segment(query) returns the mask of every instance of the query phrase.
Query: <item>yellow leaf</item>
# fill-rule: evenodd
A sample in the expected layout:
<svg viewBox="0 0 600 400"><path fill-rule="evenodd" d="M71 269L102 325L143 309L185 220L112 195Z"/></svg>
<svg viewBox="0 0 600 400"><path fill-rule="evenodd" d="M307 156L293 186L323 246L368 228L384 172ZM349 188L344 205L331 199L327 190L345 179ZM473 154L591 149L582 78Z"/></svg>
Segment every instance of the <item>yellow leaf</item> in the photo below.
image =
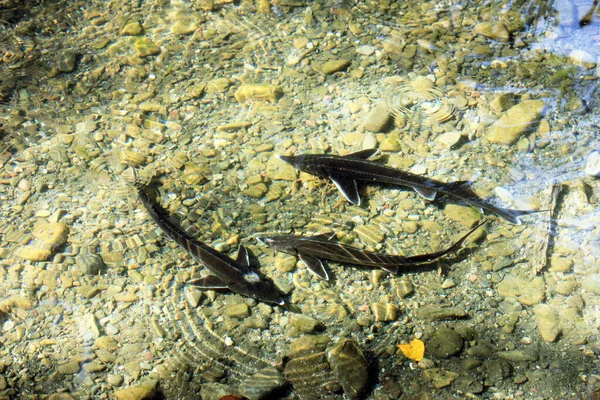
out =
<svg viewBox="0 0 600 400"><path fill-rule="evenodd" d="M423 359L425 347L424 342L418 339L414 339L408 344L399 344L398 347L403 354L408 358L416 362L418 362Z"/></svg>

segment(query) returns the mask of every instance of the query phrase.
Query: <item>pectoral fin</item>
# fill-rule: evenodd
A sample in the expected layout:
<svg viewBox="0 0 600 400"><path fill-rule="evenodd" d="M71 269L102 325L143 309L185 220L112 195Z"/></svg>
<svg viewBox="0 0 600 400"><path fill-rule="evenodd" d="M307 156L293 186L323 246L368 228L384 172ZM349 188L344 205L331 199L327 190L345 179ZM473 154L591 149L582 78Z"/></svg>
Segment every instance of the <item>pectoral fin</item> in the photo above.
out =
<svg viewBox="0 0 600 400"><path fill-rule="evenodd" d="M360 196L358 192L357 184L355 180L350 178L334 174L330 174L329 176L338 189L347 200L356 205L360 205Z"/></svg>
<svg viewBox="0 0 600 400"><path fill-rule="evenodd" d="M428 200L431 201L435 200L436 194L437 196L437 191L434 189L426 187L420 186L422 187L413 187L413 188L419 195Z"/></svg>
<svg viewBox="0 0 600 400"><path fill-rule="evenodd" d="M186 283L190 285L196 286L203 290L215 290L226 289L229 287L217 277L213 275L208 275L201 278L191 280Z"/></svg>
<svg viewBox="0 0 600 400"><path fill-rule="evenodd" d="M331 232L327 233L323 233L312 236L312 238L321 239L321 240L330 241L336 236L336 233L334 232Z"/></svg>
<svg viewBox="0 0 600 400"><path fill-rule="evenodd" d="M299 258L306 264L310 271L318 277L324 280L328 280L328 274L321 260L313 256L305 254L299 254Z"/></svg>
<svg viewBox="0 0 600 400"><path fill-rule="evenodd" d="M398 274L398 271L399 267L397 266L381 266L381 270L382 269L393 274Z"/></svg>

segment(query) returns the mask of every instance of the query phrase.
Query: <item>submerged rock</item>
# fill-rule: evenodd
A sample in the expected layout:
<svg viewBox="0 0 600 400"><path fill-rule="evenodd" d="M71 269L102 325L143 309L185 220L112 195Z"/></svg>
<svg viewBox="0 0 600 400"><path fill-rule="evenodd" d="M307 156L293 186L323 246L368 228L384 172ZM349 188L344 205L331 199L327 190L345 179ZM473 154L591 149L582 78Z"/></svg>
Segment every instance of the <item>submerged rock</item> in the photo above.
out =
<svg viewBox="0 0 600 400"><path fill-rule="evenodd" d="M506 276L502 282L498 286L498 294L502 297L515 297L522 305L532 305L539 304L545 298L545 283L542 277L537 277L530 280L523 278L510 276Z"/></svg>
<svg viewBox="0 0 600 400"><path fill-rule="evenodd" d="M491 125L486 134L485 138L492 143L510 145L517 141L522 135L534 129L540 118L545 107L545 102L540 100L526 100L512 107L495 122Z"/></svg>
<svg viewBox="0 0 600 400"><path fill-rule="evenodd" d="M289 383L277 368L270 366L263 369L254 375L244 380L240 385L238 389L240 394L250 400L259 400L272 397L278 392L285 389L285 388Z"/></svg>
<svg viewBox="0 0 600 400"><path fill-rule="evenodd" d="M463 349L463 338L456 332L449 328L441 327L433 333L429 339L425 341L427 352L437 358L447 358L457 354Z"/></svg>
<svg viewBox="0 0 600 400"><path fill-rule="evenodd" d="M534 308L534 312L536 317L536 321L540 335L545 342L555 342L561 332L561 329L559 325L559 315L555 308L541 303Z"/></svg>
<svg viewBox="0 0 600 400"><path fill-rule="evenodd" d="M361 126L364 130L372 132L377 133L383 132L388 125L391 119L391 115L387 104L381 103L371 110L362 122Z"/></svg>
<svg viewBox="0 0 600 400"><path fill-rule="evenodd" d="M363 395L368 387L369 380L368 373L368 363L366 359L355 341L346 338L342 338L331 348L327 352L327 358L336 378L342 386L345 394L352 399L358 399Z"/></svg>
<svg viewBox="0 0 600 400"><path fill-rule="evenodd" d="M505 26L500 22L493 23L486 21L477 24L474 28L473 33L484 36L494 40L503 41L509 41L509 32Z"/></svg>
<svg viewBox="0 0 600 400"><path fill-rule="evenodd" d="M287 363L284 369L284 375L292 384L296 393L302 398L313 399L326 398L341 389L340 385L335 378L327 360L325 351L318 353L302 357L294 358Z"/></svg>

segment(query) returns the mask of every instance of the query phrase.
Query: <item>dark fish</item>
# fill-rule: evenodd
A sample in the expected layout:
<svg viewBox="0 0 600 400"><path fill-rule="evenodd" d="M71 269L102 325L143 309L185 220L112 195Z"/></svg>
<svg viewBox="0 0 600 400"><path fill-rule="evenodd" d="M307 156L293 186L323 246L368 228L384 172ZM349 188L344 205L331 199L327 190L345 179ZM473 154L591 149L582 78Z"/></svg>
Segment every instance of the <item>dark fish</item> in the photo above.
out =
<svg viewBox="0 0 600 400"><path fill-rule="evenodd" d="M382 268L393 273L398 273L400 268L426 263L459 250L466 238L487 222L484 221L471 230L449 248L433 253L411 256L390 255L365 251L351 246L345 245L333 239L334 234L324 234L307 237L292 235L284 235L258 238L263 243L280 251L298 256L314 274L323 279L328 281L328 274L321 260L329 260L358 265Z"/></svg>
<svg viewBox="0 0 600 400"><path fill-rule="evenodd" d="M469 181L459 181L447 183L424 177L366 160L378 151L369 149L360 151L343 156L315 154L304 154L297 156L278 156L284 161L294 166L298 170L323 178L330 178L342 194L353 204L360 204L360 198L357 185L357 181L392 184L410 187L427 200L434 200L438 192L460 202L496 215L514 224L521 225L520 216L541 212L537 210L515 210L498 207L479 197L472 189Z"/></svg>
<svg viewBox="0 0 600 400"><path fill-rule="evenodd" d="M237 259L233 259L196 240L178 226L170 221L167 212L150 196L145 188L138 187L138 193L141 200L151 217L164 232L207 268L212 274L202 278L192 280L186 283L205 289L224 289L265 302L281 305L285 304L276 288L268 281L261 279L258 274L250 269L248 250L243 246L239 247Z"/></svg>

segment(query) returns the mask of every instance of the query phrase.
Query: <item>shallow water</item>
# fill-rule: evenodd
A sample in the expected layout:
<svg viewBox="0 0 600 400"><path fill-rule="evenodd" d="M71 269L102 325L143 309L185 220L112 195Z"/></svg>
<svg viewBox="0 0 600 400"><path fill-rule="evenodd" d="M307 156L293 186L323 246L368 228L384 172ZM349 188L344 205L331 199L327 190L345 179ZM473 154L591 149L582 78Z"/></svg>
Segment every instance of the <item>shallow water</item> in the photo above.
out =
<svg viewBox="0 0 600 400"><path fill-rule="evenodd" d="M600 146L597 139L600 17L590 1L530 2L252 1L201 1L193 2L33 2L26 6L7 1L0 9L0 139L0 398L114 398L219 399L226 395L280 399L357 398L382 399L459 398L579 399L599 396L600 274L597 261ZM374 185L361 188L362 205L348 204L332 183L299 173L275 156L308 152L346 154L366 148L377 148L376 161L446 182L470 180L476 193L505 208L542 210L515 226L490 214L487 226L460 253L394 276L382 271L328 262L329 281L319 280L297 258L266 247L255 238L274 233L305 235L334 231L343 243L382 253L416 255L446 248L483 217L475 210L438 200L430 203L408 188ZM159 201L192 236L234 258L241 243L252 251L256 269L285 293L287 307L273 306L226 291L201 291L185 283L208 271L158 229L140 202L132 182L134 168L140 181L159 188ZM416 363L397 348L416 339L424 341L425 358Z"/></svg>

